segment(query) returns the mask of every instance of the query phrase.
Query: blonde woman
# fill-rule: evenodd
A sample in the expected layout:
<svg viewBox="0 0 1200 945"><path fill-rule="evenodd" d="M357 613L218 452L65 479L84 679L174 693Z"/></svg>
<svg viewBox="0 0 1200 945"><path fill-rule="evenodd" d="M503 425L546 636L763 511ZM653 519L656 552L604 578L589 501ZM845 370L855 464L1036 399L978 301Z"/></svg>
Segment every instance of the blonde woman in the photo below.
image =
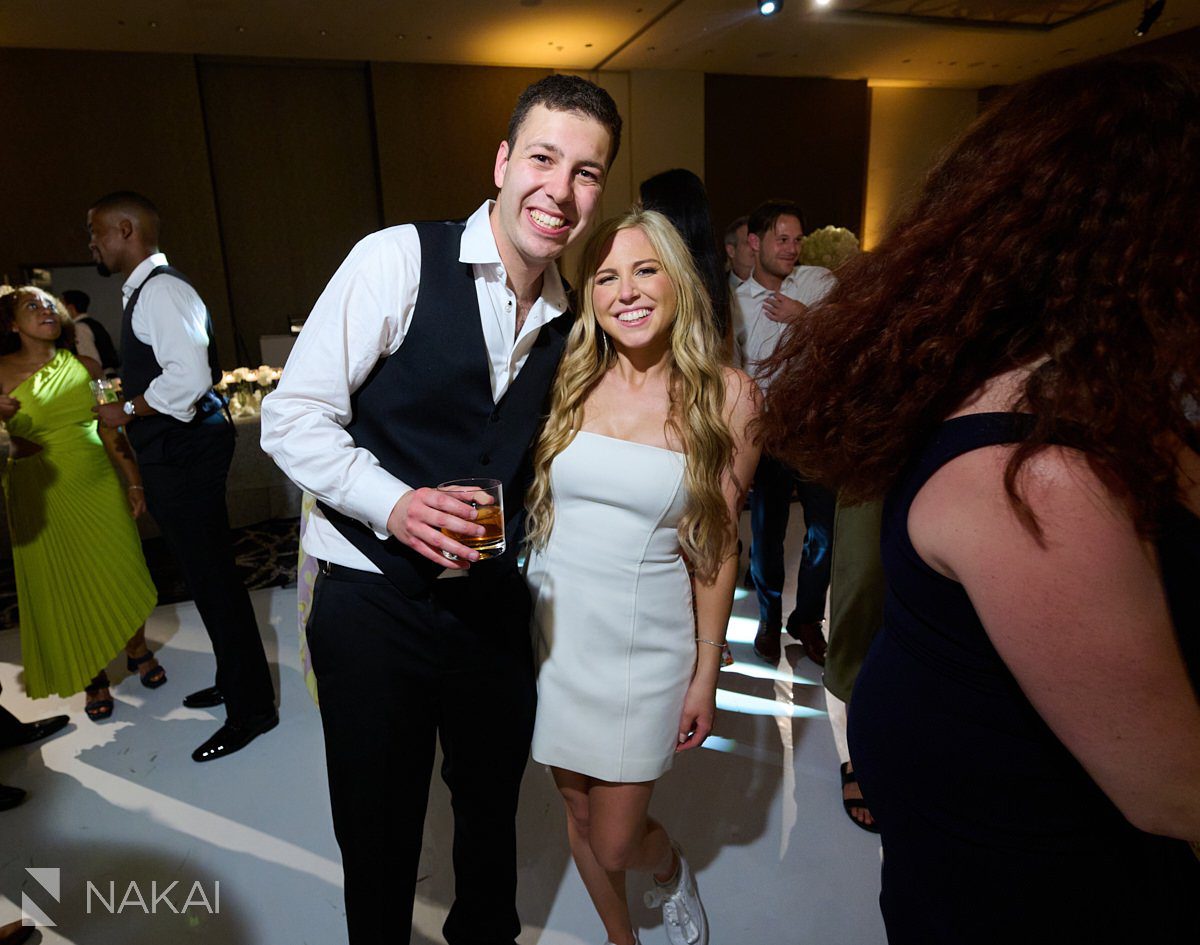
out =
<svg viewBox="0 0 1200 945"><path fill-rule="evenodd" d="M550 768L565 803L571 852L612 945L636 944L625 893L625 871L651 872L655 883L646 901L661 908L672 945L704 945L708 929L691 871L661 825L646 815L654 783L671 765L675 753L700 746L713 727L716 684L736 577L737 514L760 452L749 431L758 409L757 389L743 373L723 366L706 294L683 241L664 216L652 211L636 210L601 225L583 252L580 311L557 377L550 415L535 452L535 481L529 495L530 580L534 590L539 670L539 705L531 754Z"/></svg>

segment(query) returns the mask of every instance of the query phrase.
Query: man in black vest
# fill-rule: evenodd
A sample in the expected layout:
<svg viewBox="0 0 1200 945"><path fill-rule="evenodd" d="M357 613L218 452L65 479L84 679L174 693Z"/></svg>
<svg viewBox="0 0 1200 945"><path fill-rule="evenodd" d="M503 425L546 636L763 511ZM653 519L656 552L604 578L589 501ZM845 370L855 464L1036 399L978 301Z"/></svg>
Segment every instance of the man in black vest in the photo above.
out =
<svg viewBox="0 0 1200 945"><path fill-rule="evenodd" d="M137 193L121 192L102 197L87 213L91 252L102 275L119 273L124 277L121 346L123 402L97 407L99 421L110 427L125 427L141 468L148 507L183 572L214 648L217 684L184 698L185 707L226 706L227 722L192 754L201 763L231 754L277 724L274 688L249 596L235 571L226 504L226 481L234 446L234 430L212 385L220 375L211 322L205 305L183 274L169 266L165 255L158 251L159 214L151 202Z"/></svg>
<svg viewBox="0 0 1200 945"><path fill-rule="evenodd" d="M434 745L440 739L455 818L453 849L456 898L443 929L448 945L511 945L521 928L516 911L515 811L532 730L535 695L529 630L530 600L515 563L532 444L569 327L566 294L553 260L589 227L619 141L621 119L609 94L579 77L555 75L532 85L520 97L495 161L496 202L486 201L466 222L397 226L369 236L354 248L318 301L288 361L281 383L263 404L263 445L290 477L321 500L305 528L304 549L322 562L307 628L324 728L334 827L343 854L348 925L352 943L408 942ZM442 532L479 535L472 508L432 488L447 480L483 476L503 481L508 551L488 561Z"/></svg>

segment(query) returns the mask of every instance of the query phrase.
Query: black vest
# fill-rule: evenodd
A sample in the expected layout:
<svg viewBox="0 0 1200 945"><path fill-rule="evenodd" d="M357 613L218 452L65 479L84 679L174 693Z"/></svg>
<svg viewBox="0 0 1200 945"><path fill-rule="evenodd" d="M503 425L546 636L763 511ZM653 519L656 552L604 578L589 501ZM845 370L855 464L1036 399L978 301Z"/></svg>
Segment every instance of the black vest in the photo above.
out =
<svg viewBox="0 0 1200 945"><path fill-rule="evenodd" d="M386 471L414 487L433 486L458 478L489 477L503 482L506 523L506 554L471 566L471 577L497 576L514 569L524 521L524 493L533 473L529 452L546 410L550 389L572 320L564 314L543 326L520 372L497 404L493 402L487 349L482 328L472 264L459 262L463 222L416 224L421 246L420 284L412 318L399 349L378 364L352 398L352 419L346 428L357 446L371 451ZM331 523L407 597L422 597L443 569L393 538L381 542L370 528L322 503L321 508Z"/></svg>
<svg viewBox="0 0 1200 945"><path fill-rule="evenodd" d="M131 400L144 393L152 381L162 373L162 367L155 357L153 348L136 337L132 327L132 316L140 294L149 280L161 274L169 274L191 286L190 280L178 270L168 265L162 265L153 269L131 295L124 308L121 335L121 370L122 392L124 399ZM126 425L126 433L135 450L142 451L151 442L173 427L185 427L207 422L222 422L219 417L225 401L211 389L200 397L195 405L196 414L189 424L164 414L154 414L140 417ZM211 318L206 308L205 327L208 337L207 355L213 384L220 379L221 373Z"/></svg>

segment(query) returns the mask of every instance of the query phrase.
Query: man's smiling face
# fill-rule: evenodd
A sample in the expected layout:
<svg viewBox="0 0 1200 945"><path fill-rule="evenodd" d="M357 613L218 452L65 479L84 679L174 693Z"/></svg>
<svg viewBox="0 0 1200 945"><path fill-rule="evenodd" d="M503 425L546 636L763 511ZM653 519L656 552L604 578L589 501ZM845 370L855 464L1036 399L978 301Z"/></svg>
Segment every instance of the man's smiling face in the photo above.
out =
<svg viewBox="0 0 1200 945"><path fill-rule="evenodd" d="M541 269L562 254L565 248L587 230L602 192L611 139L608 130L596 120L576 112L552 110L540 104L533 107L520 126L511 150L507 141L501 143L495 165L495 184L500 188L491 223L503 259L519 258L529 269Z"/></svg>

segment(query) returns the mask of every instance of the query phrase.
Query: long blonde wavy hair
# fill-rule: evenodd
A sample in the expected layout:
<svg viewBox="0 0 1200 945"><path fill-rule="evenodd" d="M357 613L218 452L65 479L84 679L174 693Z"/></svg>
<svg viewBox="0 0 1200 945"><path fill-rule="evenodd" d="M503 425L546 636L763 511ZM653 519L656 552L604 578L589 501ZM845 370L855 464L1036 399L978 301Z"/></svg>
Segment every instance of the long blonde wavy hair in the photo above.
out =
<svg viewBox="0 0 1200 945"><path fill-rule="evenodd" d="M681 441L687 457L685 481L689 497L678 529L681 547L700 578L711 581L736 537L721 482L732 465L733 441L725 418L725 380L721 357L721 342L714 325L711 305L684 241L664 215L637 207L621 216L603 222L588 241L581 260L579 315L570 333L554 386L550 411L534 452L534 480L527 496L527 540L532 548L544 548L553 529L554 515L550 470L553 459L567 448L582 425L585 401L602 377L616 362L615 348L599 325L593 302L594 276L617 231L637 228L646 235L674 289L677 302L670 337L670 413L665 421Z"/></svg>

